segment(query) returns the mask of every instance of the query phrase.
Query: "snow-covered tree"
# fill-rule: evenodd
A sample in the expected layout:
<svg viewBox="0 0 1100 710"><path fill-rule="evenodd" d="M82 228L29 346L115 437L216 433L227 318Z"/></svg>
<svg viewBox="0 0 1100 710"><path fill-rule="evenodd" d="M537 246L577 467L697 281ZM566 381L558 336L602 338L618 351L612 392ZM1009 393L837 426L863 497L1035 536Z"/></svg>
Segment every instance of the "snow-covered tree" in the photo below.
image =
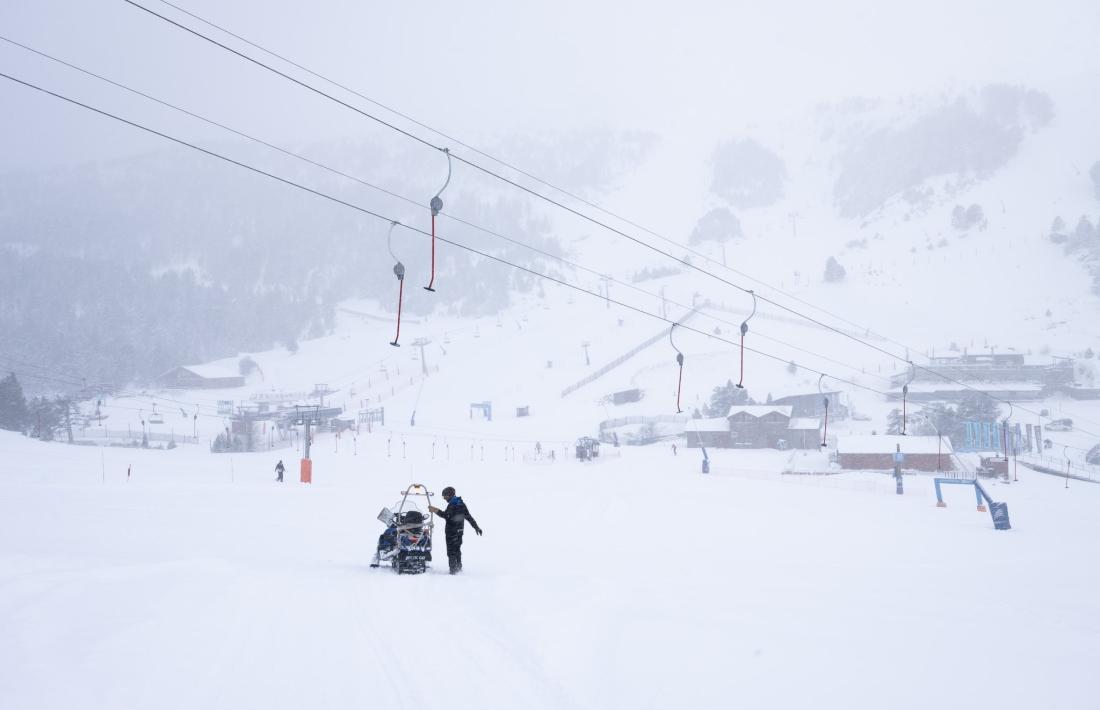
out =
<svg viewBox="0 0 1100 710"><path fill-rule="evenodd" d="M987 223L983 208L979 205L975 203L966 208L961 205L956 205L952 212L952 225L956 230L963 231L976 228L979 229L984 229Z"/></svg>
<svg viewBox="0 0 1100 710"><path fill-rule="evenodd" d="M704 408L704 414L709 417L721 417L726 415L732 406L749 404L753 403L747 389L739 388L729 379L725 385L714 388L709 402Z"/></svg>
<svg viewBox="0 0 1100 710"><path fill-rule="evenodd" d="M719 207L711 210L700 219L690 237L690 243L695 244L707 241L722 243L743 236L741 224L736 215L726 207Z"/></svg>
<svg viewBox="0 0 1100 710"><path fill-rule="evenodd" d="M10 373L7 377L0 381L0 429L15 431L24 431L27 421L27 405L22 388L14 373Z"/></svg>
<svg viewBox="0 0 1100 710"><path fill-rule="evenodd" d="M827 261L824 273L824 281L833 283L842 281L846 275L846 271L843 266L839 264L835 257L830 256Z"/></svg>
<svg viewBox="0 0 1100 710"><path fill-rule="evenodd" d="M256 361L249 356L245 356L240 359L238 363L238 369L240 375L247 378L249 376L254 372L258 371L259 367Z"/></svg>
<svg viewBox="0 0 1100 710"><path fill-rule="evenodd" d="M902 413L900 409L895 408L890 411L887 417L887 426L886 433L893 435L902 434Z"/></svg>
<svg viewBox="0 0 1100 710"><path fill-rule="evenodd" d="M754 140L746 139L723 144L716 151L714 157L714 174L711 190L734 206L742 208L763 207L775 203L783 194L786 171L784 163L780 157Z"/></svg>

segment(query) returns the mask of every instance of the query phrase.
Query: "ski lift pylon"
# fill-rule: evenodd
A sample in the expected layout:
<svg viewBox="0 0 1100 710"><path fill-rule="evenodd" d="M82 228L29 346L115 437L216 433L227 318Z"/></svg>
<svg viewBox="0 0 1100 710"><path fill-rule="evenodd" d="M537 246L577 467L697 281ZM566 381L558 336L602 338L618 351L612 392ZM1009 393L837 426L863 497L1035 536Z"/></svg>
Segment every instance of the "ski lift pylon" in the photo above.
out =
<svg viewBox="0 0 1100 710"><path fill-rule="evenodd" d="M823 439L820 447L827 447L827 432L829 408L830 402L828 396L824 394L822 382L825 375L822 373L819 378L818 387L823 399L825 413L824 414L824 422Z"/></svg>
<svg viewBox="0 0 1100 710"><path fill-rule="evenodd" d="M914 380L914 367L912 361L908 361L909 366L910 364L909 376L905 384L903 385L902 392L903 409L902 414L903 415L901 436L907 435L907 397L909 389L909 384Z"/></svg>

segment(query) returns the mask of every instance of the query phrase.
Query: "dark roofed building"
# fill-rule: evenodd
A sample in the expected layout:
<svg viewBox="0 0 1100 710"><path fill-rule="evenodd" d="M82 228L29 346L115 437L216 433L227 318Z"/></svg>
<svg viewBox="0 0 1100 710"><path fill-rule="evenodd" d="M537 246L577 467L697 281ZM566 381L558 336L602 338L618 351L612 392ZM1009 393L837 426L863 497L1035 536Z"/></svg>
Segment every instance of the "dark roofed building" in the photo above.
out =
<svg viewBox="0 0 1100 710"><path fill-rule="evenodd" d="M845 419L848 415L848 409L840 403L840 391L831 391L823 393L812 393L792 395L773 399L771 404L775 405L788 406L792 408L791 416L796 418L817 417L823 417L825 412L824 399L827 395L830 401L829 408L829 417L837 419Z"/></svg>
<svg viewBox="0 0 1100 710"><path fill-rule="evenodd" d="M933 383L938 385L947 384L952 380L970 383L997 383L1003 385L1015 383L1032 383L1050 388L1072 385L1074 380L1073 362L1071 358L1040 356L1028 356L1017 353L991 353L965 354L929 358L928 367L911 367L891 377L892 386L900 389L905 383Z"/></svg>
<svg viewBox="0 0 1100 710"><path fill-rule="evenodd" d="M726 448L730 447L730 430L729 421L723 417L709 418L693 419L687 422L685 430L686 446L696 448L701 447Z"/></svg>
<svg viewBox="0 0 1100 710"><path fill-rule="evenodd" d="M787 444L792 448L799 449L809 449L818 448L822 442L822 420L816 417L793 417L789 420Z"/></svg>
<svg viewBox="0 0 1100 710"><path fill-rule="evenodd" d="M782 406L774 405L736 405L731 407L728 414L730 446L734 448L781 448L780 440L786 442L788 435L788 428L792 410L792 406Z"/></svg>

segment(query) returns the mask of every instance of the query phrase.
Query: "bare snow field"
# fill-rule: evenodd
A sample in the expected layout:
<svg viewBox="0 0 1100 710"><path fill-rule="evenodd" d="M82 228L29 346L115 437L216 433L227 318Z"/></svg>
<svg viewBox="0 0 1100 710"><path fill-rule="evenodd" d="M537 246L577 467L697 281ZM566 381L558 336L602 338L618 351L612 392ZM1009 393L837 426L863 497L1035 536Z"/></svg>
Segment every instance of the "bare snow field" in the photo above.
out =
<svg viewBox="0 0 1100 710"><path fill-rule="evenodd" d="M629 14L597 3L493 6L344 3L328 10L298 3L199 3L166 26L138 3L40 3L0 3L4 70L0 196L0 273L13 283L0 307L0 376L17 372L28 396L76 398L60 425L23 412L13 427L75 440L71 446L0 430L0 710L590 709L1100 710L1100 468L1085 461L1100 439L1100 288L1100 104L1096 99L1096 8L926 7L877 11L834 4L755 12L718 2ZM1010 466L1009 480L982 482L1010 511L1012 530L998 532L967 486L949 485L938 508L933 475L905 472L903 496L886 473L839 471L837 437L883 435L902 407L913 435L928 397L960 407L958 389L993 390L996 407L958 423L1041 425L1042 467L1075 466L1090 482ZM441 526L427 575L369 568L383 526L376 516L411 483L457 488L485 535L466 527L463 575L449 576ZM758 404L831 394L820 449L779 451L809 426L783 428L772 449L709 449L710 474L682 435L689 416L718 420L740 403L721 388ZM944 355L1014 355L1057 372L1017 382L1020 368L959 383ZM345 433L313 432L311 484L298 482L306 430L294 406L326 408ZM247 58L267 45L294 59L293 87ZM233 29L235 59L196 37L207 13ZM119 92L133 85L186 108L187 119ZM603 434L598 460L577 462L574 441ZM944 367L943 382L917 376L898 402L907 372ZM101 94L87 67L119 81ZM962 454L971 474L981 453Z"/></svg>
<svg viewBox="0 0 1100 710"><path fill-rule="evenodd" d="M0 706L7 708L299 708L684 707L718 701L731 707L942 708L1095 708L1092 674L1100 631L1100 578L1093 550L1100 531L1100 486L1020 470L1020 482L990 486L992 496L1009 504L1014 530L994 532L989 515L975 512L972 490L948 487L948 508L936 509L930 476L906 476L904 497L882 473L797 477L776 474L778 452L714 453L712 475L700 475L698 451L673 453L665 446L611 449L595 464L566 459L505 462L502 452L457 452L433 461L426 440L415 440L403 459L386 456L384 438L360 437L357 451L334 450L331 434L316 439L313 485L298 484L292 455L286 484L274 483L270 453L215 457L186 447L170 452L49 446L5 432L0 441ZM410 482L456 486L486 533L480 539L467 529L464 575L448 577L441 540L429 575L403 576L367 566L382 527L373 516Z"/></svg>

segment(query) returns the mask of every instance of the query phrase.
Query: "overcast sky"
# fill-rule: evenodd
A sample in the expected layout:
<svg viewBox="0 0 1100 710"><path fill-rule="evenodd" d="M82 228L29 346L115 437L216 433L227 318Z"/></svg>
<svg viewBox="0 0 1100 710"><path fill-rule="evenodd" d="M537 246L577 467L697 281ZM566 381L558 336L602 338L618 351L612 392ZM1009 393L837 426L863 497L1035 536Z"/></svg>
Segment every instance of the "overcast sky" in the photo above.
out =
<svg viewBox="0 0 1100 710"><path fill-rule="evenodd" d="M362 0L178 0L177 4L436 126L476 140L500 134L589 126L655 130L663 134L726 122L741 123L804 108L824 99L937 92L987 81L1022 83L1041 88L1052 82L1080 81L1084 90L1094 91L1100 74L1100 3L1090 0L1043 3L965 2L677 2L602 3L580 0L545 2L366 2ZM309 140L372 135L361 119L118 0L4 0L0 5L0 34L268 138ZM159 147L154 140L0 80L0 143L6 171L131 153ZM199 135L181 121L0 41L0 69L165 128ZM209 32L214 32L156 0L140 0L151 8Z"/></svg>

